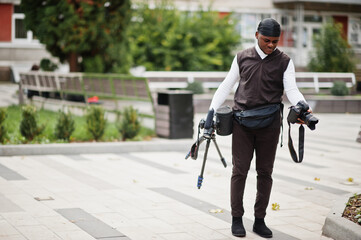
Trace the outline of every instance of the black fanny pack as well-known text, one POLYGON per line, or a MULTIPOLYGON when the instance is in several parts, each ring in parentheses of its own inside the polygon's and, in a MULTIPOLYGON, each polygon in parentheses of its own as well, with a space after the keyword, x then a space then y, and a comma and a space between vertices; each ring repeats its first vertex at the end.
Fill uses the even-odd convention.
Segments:
POLYGON ((259 107, 252 109, 240 111, 236 111, 234 112, 234 116, 237 122, 242 126, 244 126, 251 129, 258 129, 266 127, 270 125, 274 120, 281 107, 281 104, 271 104, 265 106, 259 107))

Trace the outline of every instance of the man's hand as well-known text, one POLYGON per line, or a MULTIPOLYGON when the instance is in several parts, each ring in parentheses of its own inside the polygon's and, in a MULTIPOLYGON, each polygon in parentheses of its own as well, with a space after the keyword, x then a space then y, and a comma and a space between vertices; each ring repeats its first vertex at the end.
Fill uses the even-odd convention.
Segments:
POLYGON ((214 109, 210 109, 212 110, 209 110, 204 127, 204 131, 203 136, 206 138, 210 138, 214 130, 213 127, 213 121, 214 113, 214 109))
MULTIPOLYGON (((297 124, 305 124, 305 122, 299 118, 296 119, 298 120, 297 124)), ((310 109, 308 109, 307 112, 312 113, 312 110, 310 109)))

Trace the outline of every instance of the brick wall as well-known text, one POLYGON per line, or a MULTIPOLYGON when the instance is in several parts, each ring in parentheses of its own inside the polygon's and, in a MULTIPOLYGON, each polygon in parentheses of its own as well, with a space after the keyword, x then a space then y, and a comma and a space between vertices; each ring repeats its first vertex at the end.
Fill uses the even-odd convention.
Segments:
POLYGON ((0 24, 1 28, 0 35, 0 42, 11 42, 11 25, 12 19, 13 5, 11 4, 1 4, 0 2, 0 24))

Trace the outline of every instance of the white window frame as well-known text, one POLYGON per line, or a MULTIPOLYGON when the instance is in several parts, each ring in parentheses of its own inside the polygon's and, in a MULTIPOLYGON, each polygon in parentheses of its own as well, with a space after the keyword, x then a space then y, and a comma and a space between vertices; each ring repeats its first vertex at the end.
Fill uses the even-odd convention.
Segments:
POLYGON ((25 38, 16 38, 15 34, 16 30, 15 28, 16 26, 15 24, 16 20, 24 20, 25 18, 25 14, 21 13, 13 13, 12 16, 12 32, 11 36, 12 38, 12 42, 19 43, 38 43, 40 42, 36 39, 33 39, 33 35, 32 31, 27 31, 27 37, 25 38))

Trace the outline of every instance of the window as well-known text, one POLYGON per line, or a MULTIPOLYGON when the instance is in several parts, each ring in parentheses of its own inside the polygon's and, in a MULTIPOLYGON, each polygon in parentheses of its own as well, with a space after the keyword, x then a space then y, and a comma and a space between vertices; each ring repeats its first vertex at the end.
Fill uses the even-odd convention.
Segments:
POLYGON ((304 22, 318 23, 322 23, 322 16, 314 15, 305 15, 304 18, 304 22))
POLYGON ((254 42, 254 36, 257 26, 257 19, 256 14, 242 14, 241 17, 241 35, 243 40, 251 40, 251 42, 254 42))
POLYGON ((349 31, 349 35, 348 40, 349 38, 349 43, 355 48, 361 48, 361 18, 351 17, 349 20, 349 28, 348 26, 349 31))
POLYGON ((15 38, 18 39, 27 39, 27 32, 26 32, 23 19, 15 19, 15 38))
POLYGON ((295 47, 295 34, 293 31, 293 22, 291 13, 280 16, 282 17, 281 18, 281 34, 279 44, 280 47, 295 47))
POLYGON ((12 17, 12 41, 19 42, 38 42, 37 40, 33 38, 33 35, 31 31, 27 31, 25 27, 24 20, 25 17, 24 12, 23 14, 19 5, 14 5, 14 11, 12 17))

